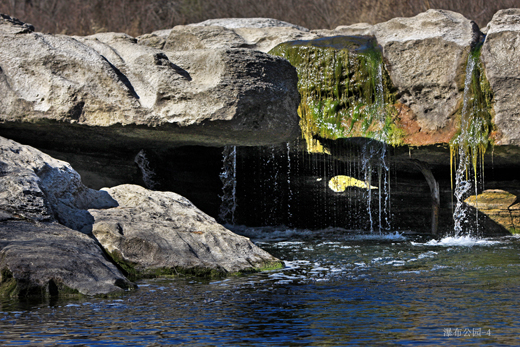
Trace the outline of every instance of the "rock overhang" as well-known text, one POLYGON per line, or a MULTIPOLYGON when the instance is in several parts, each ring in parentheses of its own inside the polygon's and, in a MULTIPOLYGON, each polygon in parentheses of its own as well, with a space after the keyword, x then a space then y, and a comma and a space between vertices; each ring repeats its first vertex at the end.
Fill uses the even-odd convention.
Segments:
POLYGON ((272 144, 292 140, 298 133, 298 118, 296 112, 299 102, 294 68, 284 60, 264 53, 241 48, 200 49, 185 51, 163 51, 156 48, 138 44, 136 39, 124 34, 106 33, 85 37, 71 37, 30 32, 25 24, 4 15, 0 28, 3 48, 0 56, 4 63, 0 65, 0 90, 5 96, 0 103, 0 132, 5 136, 32 142, 24 134, 50 131, 62 133, 53 140, 49 135, 48 140, 58 146, 57 138, 66 139, 69 132, 74 136, 68 138, 74 142, 76 132, 98 133, 98 141, 108 140, 105 135, 113 130, 121 146, 130 145, 142 137, 141 148, 146 146, 147 139, 172 147, 195 143, 208 146, 272 144))

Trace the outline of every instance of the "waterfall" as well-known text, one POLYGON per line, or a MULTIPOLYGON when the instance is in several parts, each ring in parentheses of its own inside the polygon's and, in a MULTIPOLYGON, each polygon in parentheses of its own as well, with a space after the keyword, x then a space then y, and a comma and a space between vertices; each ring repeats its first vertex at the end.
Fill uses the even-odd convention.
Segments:
POLYGON ((134 161, 139 168, 142 174, 142 178, 143 182, 148 189, 154 189, 157 184, 155 180, 156 173, 150 168, 150 163, 146 154, 145 150, 141 149, 135 157, 134 161))
POLYGON ((475 220, 474 227, 469 217, 470 208, 465 202, 472 189, 476 199, 479 189, 479 177, 482 190, 484 185, 484 154, 489 143, 490 121, 490 116, 482 87, 482 68, 479 61, 480 47, 477 47, 469 56, 466 71, 460 129, 460 133, 450 144, 451 154, 458 159, 455 174, 455 180, 454 195, 457 200, 453 214, 454 224, 454 236, 466 235, 479 236, 478 201, 476 201, 475 220))
POLYGON ((222 183, 222 189, 221 202, 219 214, 219 218, 224 222, 235 226, 235 212, 237 208, 237 154, 237 150, 236 146, 227 146, 223 148, 222 170, 220 174, 220 179, 222 183))
POLYGON ((291 205, 293 201, 293 193, 291 183, 291 174, 292 176, 291 168, 292 170, 291 163, 291 147, 289 143, 286 143, 287 153, 286 151, 287 157, 287 185, 288 189, 287 194, 288 194, 287 199, 287 220, 289 224, 292 219, 291 205))

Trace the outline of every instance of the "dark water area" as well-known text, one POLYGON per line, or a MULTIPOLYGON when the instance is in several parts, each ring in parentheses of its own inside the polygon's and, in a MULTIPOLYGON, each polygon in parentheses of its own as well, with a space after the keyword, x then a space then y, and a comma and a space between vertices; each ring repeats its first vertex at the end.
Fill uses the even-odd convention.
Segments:
POLYGON ((250 236, 260 246, 285 261, 285 269, 237 277, 218 279, 177 278, 138 281, 139 289, 114 299, 91 298, 67 299, 39 302, 1 301, 0 318, 0 344, 8 346, 21 345, 46 346, 58 345, 107 346, 154 346, 169 345, 212 346, 231 345, 254 346, 311 346, 376 345, 463 345, 520 346, 519 326, 520 266, 520 238, 513 237, 479 240, 467 238, 432 240, 412 235, 395 233, 388 235, 350 235, 344 230, 325 230, 318 232, 272 229, 243 229, 238 231, 250 236))

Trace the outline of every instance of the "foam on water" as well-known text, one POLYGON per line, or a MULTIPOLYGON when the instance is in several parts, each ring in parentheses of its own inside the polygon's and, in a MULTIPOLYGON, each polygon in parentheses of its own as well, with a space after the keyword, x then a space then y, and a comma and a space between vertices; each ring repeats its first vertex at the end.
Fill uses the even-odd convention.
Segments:
POLYGON ((484 239, 479 239, 474 237, 468 236, 462 236, 458 237, 446 237, 440 240, 431 240, 425 243, 420 243, 412 242, 411 245, 425 246, 456 246, 468 247, 477 246, 485 246, 500 243, 499 241, 495 241, 484 239))

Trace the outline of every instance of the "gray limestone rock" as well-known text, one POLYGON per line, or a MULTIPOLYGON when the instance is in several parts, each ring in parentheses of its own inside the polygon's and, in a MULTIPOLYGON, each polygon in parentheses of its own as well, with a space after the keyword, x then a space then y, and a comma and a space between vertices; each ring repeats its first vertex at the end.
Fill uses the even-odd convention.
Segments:
POLYGON ((168 36, 165 32, 156 32, 144 35, 137 38, 139 44, 162 49, 168 52, 183 51, 191 51, 195 49, 208 49, 245 48, 264 52, 268 52, 277 45, 284 42, 298 40, 306 40, 315 39, 324 36, 307 30, 303 30, 296 26, 262 26, 258 27, 250 26, 239 26, 238 24, 233 26, 205 25, 197 25, 177 26, 168 31, 168 36))
POLYGON ((520 107, 519 102, 520 78, 520 53, 518 49, 520 42, 520 9, 498 10, 487 27, 488 31, 481 53, 481 59, 485 67, 485 72, 494 95, 494 122, 497 128, 497 135, 495 139, 495 145, 520 145, 520 107))
POLYGON ((123 185, 98 191, 84 186, 79 175, 68 163, 57 160, 31 147, 0 137, 0 244, 6 257, 0 254, 0 269, 6 266, 11 277, 39 290, 47 291, 51 278, 54 285, 75 289, 84 294, 99 294, 113 291, 108 283, 118 285, 119 277, 124 278, 112 265, 104 275, 95 275, 99 267, 107 262, 96 242, 95 237, 107 252, 132 276, 174 274, 181 271, 196 274, 247 272, 282 266, 280 261, 253 244, 249 239, 232 233, 196 207, 187 199, 175 193, 153 191, 134 185, 123 185), (92 273, 92 278, 83 281, 94 281, 98 277, 102 283, 92 283, 91 288, 75 283, 85 273, 92 273), (48 267, 49 271, 38 274, 32 274, 41 267, 48 267), (23 258, 32 259, 38 259, 28 265, 23 262, 23 258), (68 271, 70 276, 57 275, 68 271), (73 273, 76 265, 78 274, 73 273))
POLYGON ((85 145, 84 137, 91 139, 89 146, 104 150, 110 147, 143 147, 143 142, 160 146, 174 146, 192 144, 216 146, 232 145, 257 145, 277 143, 293 139, 299 132, 297 109, 299 102, 296 71, 283 59, 247 49, 193 49, 181 52, 167 52, 156 48, 138 44, 136 39, 124 34, 106 33, 85 37, 72 37, 32 32, 16 21, 3 19, 0 23, 0 95, 0 119, 3 123, 0 134, 11 137, 26 132, 23 136, 30 137, 39 132, 49 142, 67 143, 70 147, 85 145))
POLYGON ((247 238, 233 233, 219 224, 215 220, 198 209, 187 199, 172 192, 153 192, 136 185, 123 185, 115 187, 102 189, 118 202, 118 207, 109 209, 88 210, 94 218, 93 233, 108 253, 125 268, 132 268, 137 275, 161 274, 175 274, 181 272, 205 274, 210 273, 231 273, 281 267, 281 262, 256 246, 247 238))
POLYGON ((429 10, 414 17, 408 18, 395 18, 383 23, 375 25, 374 30, 377 41, 382 47, 387 69, 394 85, 398 88, 398 94, 400 102, 410 107, 415 114, 419 125, 425 131, 436 131, 452 125, 453 115, 457 111, 462 98, 465 68, 469 52, 481 40, 481 34, 476 24, 457 13, 444 10, 429 10))
POLYGON ((0 210, 16 219, 30 220, 38 222, 58 222, 72 229, 88 233, 93 220, 87 211, 88 208, 101 208, 112 207, 116 205, 115 201, 105 192, 93 190, 84 186, 78 173, 67 163, 53 158, 34 148, 0 137, 0 210))
POLYGON ((8 221, 0 221, 0 295, 15 297, 38 296, 72 294, 97 295, 111 295, 121 293, 126 289, 130 289, 135 286, 126 279, 116 266, 106 259, 100 246, 95 240, 83 234, 56 223, 38 223, 12 220, 8 221))
POLYGON ((344 25, 338 26, 333 30, 322 29, 312 30, 311 32, 316 34, 322 37, 339 36, 374 36, 374 25, 366 23, 358 23, 346 26, 344 25))

